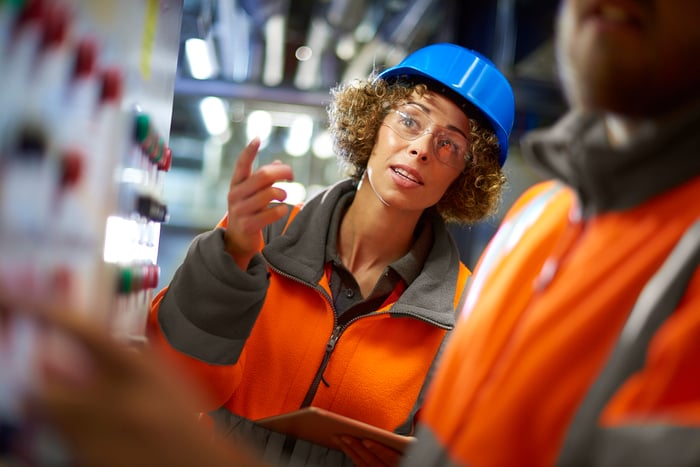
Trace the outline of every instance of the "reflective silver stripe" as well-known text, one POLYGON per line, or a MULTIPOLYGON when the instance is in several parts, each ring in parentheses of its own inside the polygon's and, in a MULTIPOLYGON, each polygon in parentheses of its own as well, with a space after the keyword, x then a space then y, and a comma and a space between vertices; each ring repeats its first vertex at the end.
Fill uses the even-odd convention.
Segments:
MULTIPOLYGON (((688 283, 700 262, 700 221, 696 221, 686 232, 662 266, 645 286, 634 307, 611 356, 598 379, 591 388, 579 409, 571 425, 558 460, 558 466, 583 466, 598 465, 599 455, 601 462, 607 452, 610 437, 626 442, 628 454, 632 455, 637 443, 640 452, 648 448, 644 444, 649 441, 645 435, 664 432, 663 440, 670 445, 680 444, 687 452, 682 455, 697 454, 694 465, 700 465, 700 450, 695 446, 683 446, 691 438, 697 445, 697 430, 678 427, 644 426, 631 426, 618 430, 602 429, 597 426, 597 421, 602 411, 612 396, 629 376, 643 367, 648 345, 653 335, 674 310, 684 294, 688 283), (673 436, 680 437, 671 442, 673 436), (640 438, 634 439, 635 433, 640 438)), ((657 465, 653 464, 639 464, 625 461, 621 465, 657 465)), ((677 465, 672 461, 667 465, 677 465)), ((608 449, 615 449, 614 444, 608 449)))

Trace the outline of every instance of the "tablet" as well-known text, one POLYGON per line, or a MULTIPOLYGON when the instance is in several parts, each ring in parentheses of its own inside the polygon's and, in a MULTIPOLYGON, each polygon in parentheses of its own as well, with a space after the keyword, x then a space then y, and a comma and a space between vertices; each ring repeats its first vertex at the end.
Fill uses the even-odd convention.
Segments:
POLYGON ((369 439, 381 443, 403 453, 415 437, 400 435, 366 423, 316 407, 307 407, 297 411, 257 420, 256 423, 269 429, 335 449, 341 449, 332 437, 344 434, 361 439, 369 439))

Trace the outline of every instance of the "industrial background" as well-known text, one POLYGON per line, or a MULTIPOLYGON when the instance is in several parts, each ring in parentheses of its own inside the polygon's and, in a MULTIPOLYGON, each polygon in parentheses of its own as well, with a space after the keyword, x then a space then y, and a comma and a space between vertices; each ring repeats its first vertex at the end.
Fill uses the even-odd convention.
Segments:
POLYGON ((517 113, 511 139, 511 152, 505 167, 510 182, 500 214, 477 226, 452 228, 464 261, 471 268, 494 231, 503 212, 518 194, 537 179, 521 161, 517 143, 523 132, 552 122, 566 109, 556 77, 552 37, 558 0, 184 0, 170 133, 174 162, 165 184, 165 197, 171 217, 162 227, 158 262, 161 267, 161 286, 168 282, 194 235, 212 227, 225 213, 228 181, 238 152, 253 135, 263 136, 264 144, 259 156, 260 163, 278 159, 293 165, 296 184, 286 186, 292 200, 303 200, 341 177, 334 155, 328 149, 325 131, 329 89, 337 83, 368 76, 371 72, 397 63, 408 53, 431 42, 453 42, 476 50, 488 57, 507 75, 514 89, 517 113))

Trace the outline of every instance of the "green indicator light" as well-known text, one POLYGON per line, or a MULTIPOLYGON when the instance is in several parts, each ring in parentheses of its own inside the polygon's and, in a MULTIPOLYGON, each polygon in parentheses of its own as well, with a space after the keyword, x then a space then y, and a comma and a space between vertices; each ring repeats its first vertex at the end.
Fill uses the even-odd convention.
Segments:
POLYGON ((150 120, 148 116, 144 114, 139 114, 136 118, 136 137, 138 142, 140 143, 146 140, 149 134, 150 130, 150 120))
POLYGON ((121 272, 120 282, 119 287, 119 292, 127 294, 131 292, 133 276, 132 278, 132 270, 129 268, 124 268, 121 272))

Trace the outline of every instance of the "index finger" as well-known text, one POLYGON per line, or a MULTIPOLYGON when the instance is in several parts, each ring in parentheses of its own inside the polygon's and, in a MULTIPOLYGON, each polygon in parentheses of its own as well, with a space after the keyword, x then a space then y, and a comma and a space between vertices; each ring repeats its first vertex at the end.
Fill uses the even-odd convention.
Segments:
POLYGON ((260 139, 255 136, 241 152, 236 162, 230 184, 232 186, 241 182, 248 178, 252 172, 253 161, 257 155, 260 144, 260 139))

